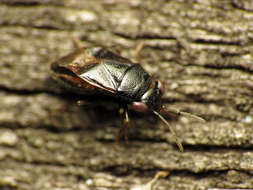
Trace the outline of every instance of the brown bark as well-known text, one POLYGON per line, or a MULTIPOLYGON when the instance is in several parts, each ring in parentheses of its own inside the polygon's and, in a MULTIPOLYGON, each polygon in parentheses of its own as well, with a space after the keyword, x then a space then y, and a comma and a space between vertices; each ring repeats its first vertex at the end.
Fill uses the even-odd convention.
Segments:
POLYGON ((253 103, 252 24, 252 1, 231 0, 227 1, 194 1, 112 0, 58 1, 28 0, 1 0, 0 7, 0 79, 0 187, 4 189, 52 189, 57 188, 80 189, 98 189, 102 187, 109 189, 130 189, 135 185, 147 183, 158 171, 170 171, 170 175, 156 184, 162 189, 195 189, 220 188, 253 188, 252 166, 253 160, 253 126, 253 103), (101 108, 82 108, 75 105, 75 97, 66 93, 50 80, 49 63, 74 50, 72 37, 77 37, 89 45, 99 45, 118 48, 122 55, 134 60, 134 49, 141 41, 146 44, 141 53, 143 67, 150 73, 165 83, 166 89, 164 100, 166 106, 199 115, 208 121, 204 124, 188 118, 171 119, 170 122, 183 142, 186 151, 181 153, 175 145, 175 140, 171 134, 155 116, 131 112, 131 121, 128 144, 122 143, 115 147, 114 140, 120 125, 117 107, 109 105, 101 108))

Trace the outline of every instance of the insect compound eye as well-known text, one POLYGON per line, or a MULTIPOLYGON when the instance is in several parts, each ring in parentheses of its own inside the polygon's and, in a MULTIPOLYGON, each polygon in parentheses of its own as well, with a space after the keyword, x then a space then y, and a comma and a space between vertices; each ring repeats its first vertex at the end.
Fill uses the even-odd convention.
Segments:
POLYGON ((136 111, 141 112, 145 112, 149 110, 148 106, 144 103, 140 102, 133 102, 132 104, 132 108, 136 111))
POLYGON ((157 88, 162 92, 163 95, 165 91, 165 88, 163 84, 160 80, 157 80, 156 83, 157 88))

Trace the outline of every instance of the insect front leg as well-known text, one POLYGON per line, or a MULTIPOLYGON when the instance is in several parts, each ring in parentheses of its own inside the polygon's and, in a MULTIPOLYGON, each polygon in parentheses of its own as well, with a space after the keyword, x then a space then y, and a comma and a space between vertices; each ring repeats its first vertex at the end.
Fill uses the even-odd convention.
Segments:
POLYGON ((125 106, 121 106, 119 110, 120 115, 121 117, 122 125, 120 129, 116 138, 116 142, 120 142, 119 141, 123 135, 124 137, 126 142, 128 143, 128 139, 127 126, 128 126, 130 122, 130 118, 129 118, 127 105, 123 105, 125 106))

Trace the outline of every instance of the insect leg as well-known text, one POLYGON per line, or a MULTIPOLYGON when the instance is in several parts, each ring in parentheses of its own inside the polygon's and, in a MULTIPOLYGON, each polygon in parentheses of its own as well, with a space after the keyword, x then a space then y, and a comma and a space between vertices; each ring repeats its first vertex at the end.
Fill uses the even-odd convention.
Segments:
POLYGON ((136 58, 137 58, 139 64, 141 64, 141 60, 140 53, 143 48, 144 48, 145 44, 144 42, 140 42, 137 46, 134 53, 136 58))
POLYGON ((78 49, 82 48, 86 48, 86 47, 78 38, 74 37, 72 37, 73 42, 75 47, 78 49))
POLYGON ((120 129, 116 138, 116 142, 120 142, 119 141, 123 135, 124 137, 126 142, 128 142, 127 127, 130 122, 130 119, 128 115, 128 110, 127 105, 122 106, 119 110, 119 112, 121 117, 122 125, 120 129))
POLYGON ((76 103, 76 105, 80 106, 84 106, 93 105, 91 104, 93 103, 82 100, 78 100, 76 103))

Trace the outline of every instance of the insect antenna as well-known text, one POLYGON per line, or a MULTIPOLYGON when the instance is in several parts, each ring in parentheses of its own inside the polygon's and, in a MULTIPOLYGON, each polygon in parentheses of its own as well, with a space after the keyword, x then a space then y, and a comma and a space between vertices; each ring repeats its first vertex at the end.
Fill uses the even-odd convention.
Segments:
POLYGON ((178 138, 175 132, 171 126, 165 118, 159 113, 154 110, 153 109, 153 113, 159 117, 169 128, 176 141, 177 146, 178 146, 180 151, 183 152, 184 150, 183 146, 180 139, 178 138))
POLYGON ((206 122, 206 120, 200 117, 190 113, 186 112, 178 111, 177 113, 178 115, 187 117, 192 118, 196 120, 198 120, 202 122, 206 122))
POLYGON ((167 114, 165 115, 170 114, 176 114, 177 116, 181 116, 191 118, 199 121, 205 123, 206 121, 206 120, 196 115, 186 112, 181 111, 174 109, 168 109, 163 106, 162 105, 161 112, 163 114, 167 114))

